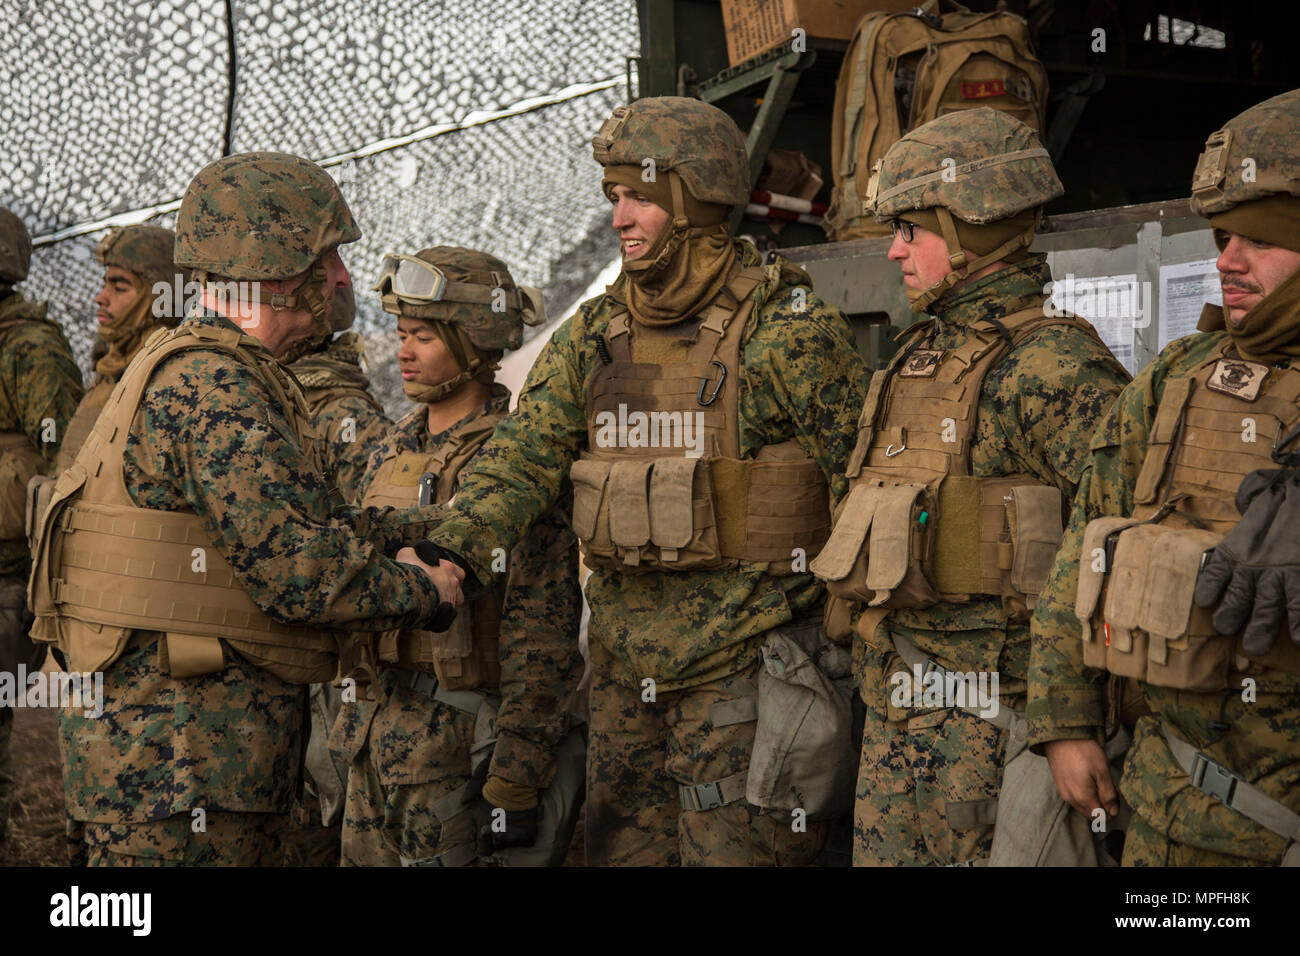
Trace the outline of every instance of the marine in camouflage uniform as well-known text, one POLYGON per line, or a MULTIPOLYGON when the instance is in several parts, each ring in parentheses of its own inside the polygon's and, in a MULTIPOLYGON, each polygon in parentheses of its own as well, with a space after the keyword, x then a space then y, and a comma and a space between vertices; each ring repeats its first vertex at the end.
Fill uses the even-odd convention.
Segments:
POLYGON ((150 225, 133 225, 110 230, 95 248, 95 256, 105 268, 104 286, 94 301, 99 314, 98 336, 109 348, 94 364, 95 378, 75 414, 61 447, 58 462, 60 471, 70 465, 86 439, 122 372, 152 332, 159 327, 174 327, 180 320, 181 304, 172 301, 177 286, 184 288, 187 277, 184 271, 177 268, 172 259, 175 236, 172 230, 150 225), (161 282, 167 290, 156 296, 153 288, 161 282))
POLYGON ((339 292, 332 306, 331 323, 334 334, 326 343, 295 361, 290 368, 302 386, 314 421, 326 444, 327 475, 335 481, 340 492, 349 503, 359 503, 368 461, 391 425, 380 403, 370 390, 370 383, 363 369, 365 358, 364 344, 359 333, 350 330, 356 315, 354 289, 350 286, 339 292))
MULTIPOLYGON (((103 344, 103 353, 92 357, 95 375, 90 387, 76 409, 60 447, 56 469, 60 471, 73 462, 126 366, 151 333, 159 327, 173 327, 180 321, 181 304, 171 301, 176 289, 185 287, 185 272, 177 269, 172 259, 175 236, 172 230, 150 225, 134 225, 113 229, 95 246, 94 255, 106 269, 103 286, 95 299, 99 320, 95 345, 103 344), (160 282, 167 290, 156 296, 153 288, 160 282)), ((80 822, 68 817, 68 840, 70 859, 74 865, 83 862, 85 846, 80 822)))
MULTIPOLYGON (((1083 813, 1117 805, 1100 749, 1114 700, 1105 671, 1085 666, 1080 621, 1075 612, 1081 564, 1092 566, 1095 558, 1083 554, 1083 536, 1090 521, 1155 507, 1138 486, 1150 448, 1170 439, 1157 439, 1156 422, 1162 399, 1178 393, 1223 356, 1252 363, 1265 377, 1246 371, 1245 379, 1260 388, 1256 402, 1219 398, 1212 383, 1203 387, 1212 400, 1236 404, 1220 417, 1231 435, 1209 465, 1199 445, 1207 436, 1179 436, 1159 484, 1147 485, 1166 497, 1184 467, 1216 467, 1223 473, 1169 503, 1157 524, 1225 531, 1240 517, 1232 500, 1238 480, 1251 468, 1274 467, 1268 455, 1274 436, 1270 394, 1300 351, 1300 187, 1300 93, 1292 91, 1250 108, 1209 138, 1193 183, 1193 209, 1208 219, 1222 254, 1217 262, 1227 303, 1246 302, 1231 309, 1207 305, 1197 333, 1171 342, 1122 393, 1096 433, 1056 565, 1035 614, 1027 711, 1030 744, 1046 751, 1059 791, 1083 813), (1244 436, 1245 418, 1258 419, 1258 446, 1231 446, 1244 436), (1267 279, 1259 268, 1263 261, 1285 264, 1267 279)), ((1209 636, 1228 653, 1221 690, 1197 690, 1140 682, 1149 712, 1137 719, 1119 787, 1133 814, 1124 846, 1123 865, 1277 865, 1288 849, 1288 840, 1233 809, 1213 792, 1226 773, 1238 775, 1235 800, 1247 789, 1295 814, 1300 808, 1300 657, 1284 634, 1267 655, 1249 654, 1233 636, 1209 636), (1206 756, 1204 785, 1194 785, 1171 748, 1170 733, 1206 756)), ((1293 400, 1280 398, 1292 412, 1283 421, 1288 431, 1295 421, 1293 400)), ((1291 866, 1300 852, 1295 831, 1290 836, 1291 866)))
MULTIPOLYGON (((1064 191, 1033 130, 1004 114, 983 108, 946 116, 921 126, 894 145, 878 167, 872 197, 876 219, 895 223, 890 258, 900 262, 914 311, 926 313, 888 369, 877 372, 871 388, 883 401, 865 411, 850 474, 865 466, 853 489, 873 481, 933 483, 949 511, 937 510, 926 597, 894 606, 880 588, 842 606, 833 598, 829 626, 834 633, 853 619, 858 641, 855 656, 866 713, 854 821, 854 865, 946 865, 974 863, 989 856, 1002 767, 1017 710, 1022 711, 1030 643, 1025 595, 1005 602, 999 588, 986 587, 991 565, 983 526, 971 546, 942 553, 944 522, 953 527, 963 509, 993 501, 1000 527, 1002 490, 990 495, 991 480, 1014 475, 1046 492, 1057 525, 1082 471, 1091 432, 1129 376, 1088 326, 1045 323, 1045 288, 1052 278, 1044 256, 1028 252, 1043 204, 1064 191), (943 367, 953 355, 975 364, 975 353, 990 357, 977 397, 962 395, 949 411, 937 411, 938 397, 918 399, 907 428, 897 426, 904 405, 898 389, 951 380, 943 367), (954 697, 933 699, 916 686, 917 665, 923 674, 987 674, 985 689, 1001 695, 982 717, 954 697), (945 585, 939 574, 940 561, 981 575, 963 586, 945 585), (962 473, 980 480, 979 488, 951 491, 962 473), (955 436, 966 421, 972 429, 966 437, 955 436), (935 453, 952 457, 936 468, 935 453)), ((857 497, 849 498, 824 558, 843 532, 857 497)), ((872 550, 872 574, 887 559, 872 550)))
POLYGON ((56 487, 43 534, 58 535, 64 518, 81 527, 81 488, 92 489, 92 499, 109 496, 94 462, 119 460, 127 513, 183 532, 180 560, 167 535, 144 543, 129 536, 141 520, 119 523, 109 536, 78 531, 83 548, 127 555, 143 552, 173 580, 138 583, 108 556, 89 571, 63 564, 39 544, 32 593, 36 638, 59 641, 64 630, 76 640, 63 646, 72 671, 103 669, 103 713, 64 720, 65 792, 73 816, 84 822, 90 864, 279 864, 279 835, 300 780, 305 684, 336 668, 334 628, 418 625, 431 618, 443 592, 456 597, 455 573, 387 559, 425 528, 418 512, 360 510, 334 499, 319 466, 301 393, 278 364, 328 336, 328 300, 348 279, 335 247, 360 235, 341 195, 325 171, 305 160, 279 153, 250 153, 224 158, 200 171, 187 189, 178 218, 176 260, 205 285, 205 302, 236 316, 256 337, 207 307, 169 333, 155 336, 123 377, 122 395, 140 394, 138 406, 105 408, 121 426, 110 436, 93 435, 56 487), (262 283, 251 300, 217 298, 217 284, 225 279, 262 283), (151 600, 159 592, 198 609, 164 624, 171 606, 151 600), (94 592, 140 596, 115 608, 94 592), (202 541, 203 568, 190 563, 190 542, 202 541), (63 608, 104 625, 82 626, 62 616, 63 608))
MULTIPOLYGON (((349 504, 359 504, 368 458, 383 440, 390 422, 371 390, 363 366, 366 351, 360 334, 350 331, 356 316, 355 290, 351 285, 337 291, 330 310, 331 339, 289 366, 304 392, 310 414, 323 441, 324 472, 349 504)), ((305 761, 306 798, 293 810, 294 824, 285 835, 286 865, 337 865, 340 856, 343 796, 348 766, 329 757, 328 736, 341 707, 341 690, 329 683, 312 684, 308 703, 310 730, 305 761)))
MULTIPOLYGON (((638 449, 604 446, 588 432, 600 395, 592 383, 620 368, 666 380, 714 329, 717 314, 741 315, 738 373, 689 378, 681 412, 705 414, 706 389, 722 406, 734 401, 739 447, 719 457, 729 421, 710 432, 702 452, 722 489, 718 546, 704 549, 729 557, 717 568, 693 570, 632 567, 639 561, 675 562, 669 540, 707 541, 708 535, 686 509, 682 538, 659 533, 663 546, 627 547, 622 557, 594 559, 598 544, 626 516, 646 507, 644 476, 637 508, 615 511, 600 479, 586 483, 581 506, 575 496, 575 527, 588 541, 589 636, 592 672, 586 834, 587 863, 594 865, 739 865, 807 863, 816 856, 826 838, 826 821, 808 822, 806 829, 745 803, 745 779, 755 736, 753 705, 765 634, 819 618, 825 593, 788 546, 756 560, 746 548, 766 527, 793 523, 791 500, 809 498, 819 510, 794 532, 812 554, 827 530, 828 497, 844 489, 842 473, 867 375, 843 315, 814 296, 807 274, 780 258, 765 266, 753 245, 726 236, 727 211, 749 194, 743 136, 723 112, 693 99, 647 98, 616 110, 593 141, 624 248, 624 271, 605 294, 586 302, 555 332, 530 372, 514 414, 500 425, 431 538, 460 557, 481 580, 491 575, 491 549, 515 543, 574 479, 638 449), (785 454, 772 473, 794 468, 807 479, 785 489, 761 520, 735 501, 759 450, 785 454), (631 364, 622 359, 621 332, 612 344, 606 335, 615 321, 630 336, 631 364)), ((680 452, 665 448, 652 467, 680 467, 680 452)))
MULTIPOLYGON (((0 208, 0 670, 14 673, 19 663, 37 668, 45 653, 27 638, 26 581, 30 568, 25 529, 26 488, 29 478, 52 469, 68 423, 82 395, 81 377, 62 329, 46 316, 46 305, 28 302, 13 286, 27 277, 32 245, 25 225, 9 210, 0 208)), ((10 707, 0 707, 0 843, 3 842, 16 781, 9 752, 14 713, 10 707)))
MULTIPOLYGON (((344 703, 331 743, 349 767, 343 841, 346 865, 465 865, 479 858, 503 856, 477 838, 482 814, 474 811, 479 788, 488 805, 522 817, 536 813, 541 793, 557 779, 557 755, 568 730, 568 714, 584 666, 577 642, 582 603, 568 496, 538 518, 509 556, 507 574, 494 576, 494 587, 462 610, 472 648, 461 646, 454 628, 442 641, 435 635, 402 635, 365 651, 379 658, 378 687, 354 704, 344 703)), ((510 392, 494 380, 504 350, 520 347, 523 324, 539 324, 546 317, 516 285, 504 261, 481 251, 438 246, 405 260, 389 257, 378 287, 386 310, 396 316, 404 392, 418 407, 394 426, 370 459, 363 502, 399 506, 416 502, 419 478, 427 474, 429 504, 443 504, 454 495, 495 425, 509 412, 510 392), (442 275, 447 287, 423 297, 403 281, 411 268, 426 280, 442 275)), ((532 827, 516 836, 526 844, 532 827)), ((561 860, 568 843, 553 850, 561 860)), ((565 777, 558 785, 581 786, 565 777)))

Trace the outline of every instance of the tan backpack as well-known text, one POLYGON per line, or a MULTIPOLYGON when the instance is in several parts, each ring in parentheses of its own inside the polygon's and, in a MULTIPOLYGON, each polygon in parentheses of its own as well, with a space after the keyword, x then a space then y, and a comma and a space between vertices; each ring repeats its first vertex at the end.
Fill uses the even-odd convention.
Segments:
MULTIPOLYGON (((959 6, 958 11, 941 15, 917 11, 903 13, 869 12, 859 22, 844 58, 837 84, 832 129, 833 196, 824 226, 831 239, 843 240, 888 234, 889 229, 863 214, 863 201, 874 164, 904 134, 936 117, 960 110, 985 107, 1002 110, 1041 132, 1048 93, 1047 72, 1033 52, 1026 20, 1008 12, 973 13, 959 6)), ((935 6, 932 0, 921 11, 935 6)))

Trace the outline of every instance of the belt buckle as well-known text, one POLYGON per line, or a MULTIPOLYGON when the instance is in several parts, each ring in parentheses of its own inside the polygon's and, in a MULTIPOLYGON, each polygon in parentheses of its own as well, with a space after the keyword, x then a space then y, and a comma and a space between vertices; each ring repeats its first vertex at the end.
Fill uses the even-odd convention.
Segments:
POLYGON ((717 781, 704 784, 694 785, 690 789, 694 797, 694 802, 698 804, 697 811, 707 811, 722 806, 724 802, 722 798, 721 789, 717 781))
POLYGON ((1219 800, 1230 807, 1237 783, 1243 779, 1215 761, 1199 750, 1195 755, 1189 777, 1193 786, 1205 793, 1219 800))

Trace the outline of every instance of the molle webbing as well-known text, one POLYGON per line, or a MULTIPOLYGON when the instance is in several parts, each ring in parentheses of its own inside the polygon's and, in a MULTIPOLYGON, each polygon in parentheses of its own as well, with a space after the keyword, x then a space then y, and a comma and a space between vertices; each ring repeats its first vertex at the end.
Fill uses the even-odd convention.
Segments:
POLYGON ((452 498, 459 473, 491 436, 496 426, 505 416, 498 414, 486 414, 473 419, 455 430, 434 452, 392 452, 387 455, 367 489, 362 502, 364 506, 407 508, 417 505, 419 483, 423 474, 430 472, 438 476, 433 504, 443 504, 452 498))
POLYGON ((80 449, 85 444, 98 417, 107 403, 114 386, 112 381, 99 377, 83 398, 66 428, 57 459, 57 469, 61 471, 71 465, 80 449))
MULTIPOLYGON (((1070 325, 1096 338, 1092 327, 1072 317, 1046 317, 1038 306, 999 318, 974 322, 973 334, 954 350, 925 349, 934 330, 933 320, 916 324, 904 333, 905 345, 887 368, 874 373, 859 422, 858 440, 847 467, 851 500, 867 493, 854 491, 860 482, 926 485, 937 513, 929 554, 930 570, 940 600, 962 601, 972 594, 1007 594, 1009 582, 1013 592, 1032 594, 1041 586, 1042 557, 1060 537, 1059 492, 1026 473, 983 478, 971 476, 970 455, 984 379, 994 366, 1037 330, 1050 325, 1070 325), (1023 527, 1014 527, 1018 515, 1023 527)), ((831 542, 839 559, 823 565, 829 575, 843 577, 867 530, 856 536, 847 532, 831 542)))
POLYGON ((301 396, 258 342, 237 331, 186 325, 173 332, 157 332, 112 393, 73 465, 58 478, 43 524, 32 582, 33 610, 40 616, 56 616, 100 627, 155 630, 208 639, 223 638, 256 663, 294 682, 320 681, 333 677, 336 645, 331 631, 278 624, 255 605, 195 514, 140 508, 133 503, 125 485, 122 463, 128 432, 153 372, 168 356, 192 348, 224 350, 255 373, 298 427, 307 425, 301 396))
POLYGON ((741 355, 745 326, 755 304, 753 292, 765 278, 761 266, 738 270, 704 313, 693 339, 678 347, 673 330, 634 329, 655 349, 681 353, 681 360, 659 363, 634 360, 632 319, 625 307, 618 307, 611 318, 603 343, 610 362, 598 365, 588 382, 589 463, 580 467, 589 480, 604 488, 600 514, 606 516, 615 545, 633 550, 623 563, 638 564, 637 550, 649 545, 659 550, 662 569, 671 570, 677 560, 674 553, 691 538, 690 522, 698 533, 705 511, 712 510, 721 559, 771 564, 770 574, 789 573, 796 548, 813 558, 829 534, 829 489, 822 471, 793 439, 760 449, 753 461, 740 458, 739 405, 741 355), (700 452, 703 478, 673 455, 684 442, 687 428, 694 435, 691 445, 700 452), (645 424, 650 442, 628 442, 638 419, 645 424), (617 423, 618 442, 605 441, 611 423, 617 423), (608 472, 591 478, 593 466, 608 472))
MULTIPOLYGON (((383 663, 421 670, 434 670, 443 689, 458 690, 500 686, 499 642, 500 610, 496 590, 489 588, 459 613, 448 630, 439 633, 423 630, 391 630, 375 636, 374 658, 383 663)), ((474 418, 457 428, 431 453, 393 453, 387 456, 363 497, 363 506, 413 507, 417 504, 420 477, 428 471, 438 475, 433 504, 442 505, 453 497, 459 473, 491 436, 504 415, 491 413, 474 418)))
MULTIPOLYGON (((1135 491, 1134 520, 1147 521, 1165 507, 1169 513, 1160 523, 1175 528, 1198 528, 1224 535, 1242 519, 1234 500, 1243 478, 1252 471, 1279 467, 1270 457, 1275 439, 1300 421, 1300 368, 1267 366, 1238 359, 1226 339, 1194 374, 1168 383, 1159 405, 1135 491), (1211 387, 1221 366, 1248 370, 1256 378, 1257 396, 1252 400, 1211 387)), ((1239 645, 1236 654, 1292 674, 1300 674, 1300 649, 1285 636, 1279 636, 1268 655, 1247 655, 1239 645)))

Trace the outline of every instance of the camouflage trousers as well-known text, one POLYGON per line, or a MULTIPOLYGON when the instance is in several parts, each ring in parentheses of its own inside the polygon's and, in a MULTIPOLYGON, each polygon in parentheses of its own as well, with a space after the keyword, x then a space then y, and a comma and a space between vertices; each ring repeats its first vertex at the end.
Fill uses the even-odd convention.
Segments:
POLYGON ((181 813, 160 821, 127 824, 83 823, 87 861, 89 866, 279 866, 283 855, 281 835, 288 820, 284 814, 210 812, 199 819, 181 813))
POLYGON ((803 822, 797 829, 785 818, 751 807, 741 798, 710 809, 684 809, 680 788, 724 780, 748 770, 756 726, 754 719, 732 723, 713 719, 714 705, 756 695, 759 662, 731 676, 694 687, 658 694, 653 701, 644 700, 642 688, 628 687, 613 680, 610 654, 595 641, 590 646, 592 672, 587 773, 588 783, 585 840, 587 865, 696 866, 806 865, 818 857, 829 831, 829 821, 803 822))
MULTIPOLYGON (((854 866, 942 865, 967 864, 986 859, 990 853, 1003 764, 1009 733, 965 709, 902 710, 888 703, 888 675, 905 668, 900 657, 891 654, 889 667, 865 677, 861 694, 866 713, 855 801, 853 855, 854 866)), ((1000 706, 1020 709, 1022 697, 1002 696, 1000 706)))
POLYGON ((383 701, 344 702, 331 737, 331 751, 338 759, 350 759, 343 816, 342 866, 462 865, 474 859, 475 819, 459 801, 471 773, 471 749, 475 736, 475 715, 397 683, 403 672, 387 668, 379 676, 387 696, 383 701))

